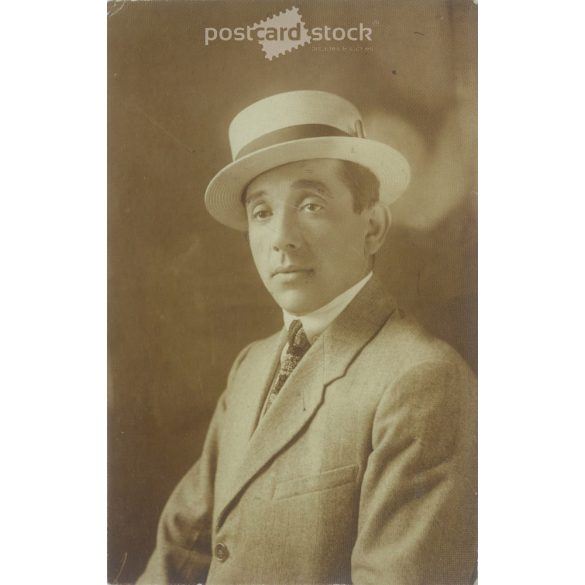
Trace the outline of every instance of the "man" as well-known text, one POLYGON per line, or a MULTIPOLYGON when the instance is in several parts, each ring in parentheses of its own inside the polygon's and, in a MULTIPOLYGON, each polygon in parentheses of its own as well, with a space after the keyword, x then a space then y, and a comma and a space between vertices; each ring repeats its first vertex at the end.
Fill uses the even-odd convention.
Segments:
POLYGON ((391 223, 388 205, 407 188, 410 167, 402 155, 388 146, 365 138, 361 116, 353 105, 334 94, 302 90, 269 97, 241 111, 229 127, 233 161, 213 178, 204 197, 208 211, 226 226, 247 231, 252 254, 262 282, 283 311, 285 328, 271 337, 251 344, 237 356, 209 428, 201 457, 176 488, 160 519, 156 548, 139 583, 282 584, 335 583, 417 585, 471 584, 476 557, 476 401, 474 377, 457 353, 405 317, 372 274, 375 255, 382 245, 391 223))

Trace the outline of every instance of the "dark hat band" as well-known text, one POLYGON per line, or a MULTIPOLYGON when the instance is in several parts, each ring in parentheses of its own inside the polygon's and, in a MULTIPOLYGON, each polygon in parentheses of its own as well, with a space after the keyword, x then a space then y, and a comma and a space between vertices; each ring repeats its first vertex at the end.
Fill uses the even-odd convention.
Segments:
POLYGON ((235 156, 235 160, 261 149, 283 143, 301 139, 321 137, 351 137, 351 135, 333 126, 318 124, 304 124, 279 129, 261 136, 253 140, 244 146, 235 156))

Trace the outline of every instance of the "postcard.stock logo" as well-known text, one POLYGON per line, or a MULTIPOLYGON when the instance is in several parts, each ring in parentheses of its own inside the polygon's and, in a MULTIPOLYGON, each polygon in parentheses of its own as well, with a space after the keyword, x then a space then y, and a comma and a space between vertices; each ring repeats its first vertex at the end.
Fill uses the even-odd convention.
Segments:
POLYGON ((204 29, 204 43, 206 47, 215 42, 231 42, 257 41, 261 46, 266 58, 270 60, 314 41, 339 41, 360 42, 372 40, 372 28, 364 26, 361 22, 359 26, 347 27, 332 27, 328 26, 307 28, 297 7, 293 7, 252 25, 232 28, 228 27, 208 27, 204 29))

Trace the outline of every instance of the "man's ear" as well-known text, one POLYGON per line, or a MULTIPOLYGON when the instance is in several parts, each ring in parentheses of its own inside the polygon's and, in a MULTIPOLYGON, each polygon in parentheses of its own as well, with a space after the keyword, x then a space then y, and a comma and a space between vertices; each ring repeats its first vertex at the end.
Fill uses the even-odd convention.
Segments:
POLYGON ((365 241, 366 252, 370 255, 374 255, 383 245, 391 224, 391 214, 389 208, 380 202, 376 202, 373 206, 364 211, 367 215, 368 229, 365 241))

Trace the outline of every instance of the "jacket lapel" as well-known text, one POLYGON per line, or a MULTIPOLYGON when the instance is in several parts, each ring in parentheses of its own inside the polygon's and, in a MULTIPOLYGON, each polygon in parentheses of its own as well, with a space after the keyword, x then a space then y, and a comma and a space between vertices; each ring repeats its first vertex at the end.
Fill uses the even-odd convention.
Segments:
POLYGON ((265 397, 267 389, 272 380, 274 373, 279 367, 281 353, 286 341, 286 332, 283 328, 279 333, 257 343, 253 349, 254 355, 245 357, 239 373, 240 379, 245 380, 246 390, 234 393, 233 411, 236 413, 238 425, 234 425, 236 445, 242 456, 254 431, 265 397))
POLYGON ((325 385, 344 375, 350 365, 365 346, 374 338, 385 323, 395 312, 397 308, 394 299, 388 295, 376 277, 372 277, 368 283, 350 304, 322 335, 324 343, 324 367, 325 385))
POLYGON ((223 449, 230 454, 230 466, 224 470, 224 474, 232 477, 222 477, 218 484, 220 488, 219 497, 225 496, 233 484, 240 462, 244 460, 252 436, 262 407, 267 389, 280 362, 280 355, 286 340, 286 331, 284 330, 267 339, 255 343, 241 364, 238 373, 238 379, 244 381, 245 387, 231 394, 230 410, 234 415, 223 429, 223 449))
MULTIPOLYGON (((241 463, 228 485, 223 501, 218 503, 221 509, 217 517, 218 528, 222 525, 236 499, 255 476, 281 451, 304 430, 323 400, 325 387, 333 381, 343 376, 351 363, 367 343, 373 338, 395 309, 394 303, 387 298, 377 279, 373 278, 335 321, 314 343, 281 389, 279 397, 260 421, 255 431, 254 426, 263 404, 266 389, 271 380, 273 368, 268 367, 269 373, 262 373, 263 380, 254 380, 258 389, 254 389, 254 405, 241 403, 237 412, 245 416, 246 422, 241 428, 241 435, 236 438, 241 446, 237 451, 241 463)), ((239 394, 248 400, 252 398, 247 391, 239 394)), ((257 360, 253 367, 259 373, 261 369, 257 360)), ((267 366, 269 359, 262 363, 267 366)))

